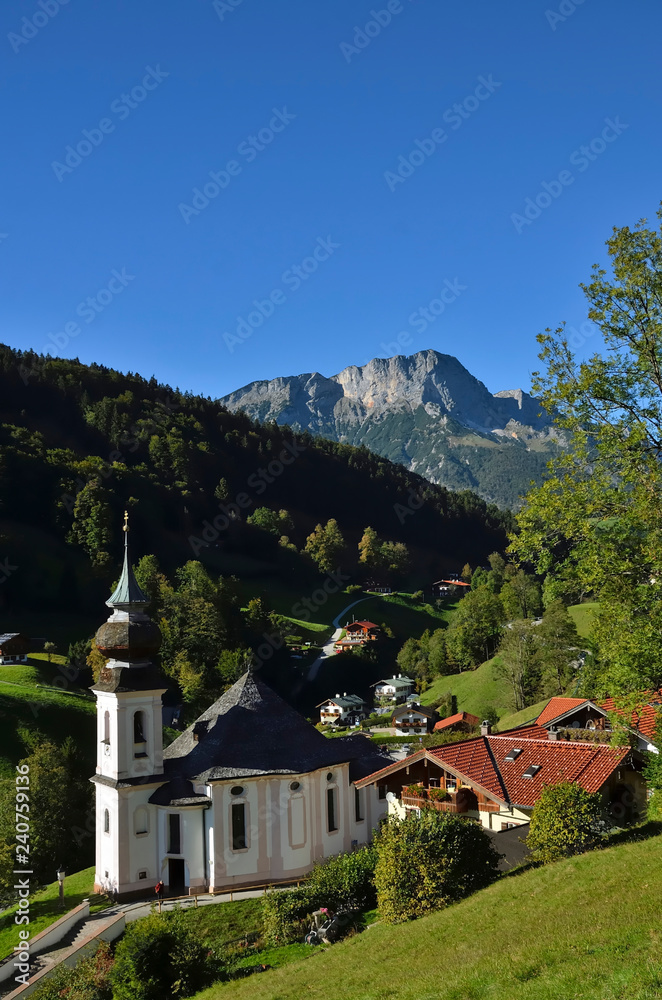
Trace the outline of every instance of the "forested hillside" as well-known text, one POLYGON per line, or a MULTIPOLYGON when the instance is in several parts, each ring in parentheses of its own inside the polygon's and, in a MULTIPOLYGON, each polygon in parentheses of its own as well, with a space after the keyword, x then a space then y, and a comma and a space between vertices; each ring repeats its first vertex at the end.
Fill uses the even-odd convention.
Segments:
POLYGON ((75 610, 96 615, 118 568, 123 510, 130 508, 135 557, 152 552, 166 571, 196 558, 215 572, 242 578, 314 579, 321 567, 300 553, 315 525, 335 518, 352 563, 365 528, 370 525, 382 539, 407 545, 406 578, 423 583, 465 563, 484 561, 488 553, 503 548, 510 517, 469 492, 455 494, 365 450, 292 433, 274 424, 258 425, 241 413, 230 413, 218 402, 100 366, 0 348, 0 530, 5 582, 0 590, 3 609, 75 610), (285 512, 286 537, 278 537, 245 520, 262 507, 285 512))

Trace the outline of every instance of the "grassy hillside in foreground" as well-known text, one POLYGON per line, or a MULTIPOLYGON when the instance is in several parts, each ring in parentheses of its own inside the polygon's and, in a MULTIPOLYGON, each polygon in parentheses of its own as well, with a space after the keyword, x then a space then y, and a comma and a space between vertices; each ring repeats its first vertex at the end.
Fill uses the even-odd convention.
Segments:
POLYGON ((662 836, 657 836, 617 846, 504 879, 455 906, 421 920, 394 927, 379 924, 325 952, 311 951, 313 958, 227 985, 218 985, 197 995, 199 999, 298 1000, 302 997, 341 1000, 609 1000, 652 1000, 662 995, 662 966, 659 961, 662 908, 662 836))

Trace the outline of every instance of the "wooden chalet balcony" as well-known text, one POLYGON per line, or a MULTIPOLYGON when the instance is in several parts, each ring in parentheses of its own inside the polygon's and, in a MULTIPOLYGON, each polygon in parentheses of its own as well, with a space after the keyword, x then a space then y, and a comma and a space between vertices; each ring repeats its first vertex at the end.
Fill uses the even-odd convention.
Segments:
POLYGON ((468 812, 471 807, 468 797, 457 793, 449 793, 449 799, 442 801, 436 801, 423 797, 407 794, 403 791, 401 797, 401 801, 404 806, 420 808, 430 808, 440 811, 461 814, 468 812))
POLYGON ((403 787, 401 798, 402 805, 406 807, 431 808, 441 811, 459 814, 465 814, 478 811, 492 813, 499 812, 500 807, 498 803, 485 799, 478 798, 470 789, 461 789, 456 792, 449 792, 449 799, 441 801, 436 801, 424 796, 408 794, 403 787))

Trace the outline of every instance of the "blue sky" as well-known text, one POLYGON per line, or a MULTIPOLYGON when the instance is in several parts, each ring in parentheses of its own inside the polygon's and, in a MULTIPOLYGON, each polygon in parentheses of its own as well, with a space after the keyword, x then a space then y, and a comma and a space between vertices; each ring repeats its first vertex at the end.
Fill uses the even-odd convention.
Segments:
MULTIPOLYGON (((603 256, 611 227, 653 217, 661 197, 659 55, 662 9, 654 0, 476 2, 312 0, 5 0, 0 9, 0 55, 4 80, 2 186, 0 217, 0 340, 9 344, 133 371, 216 397, 256 379, 316 370, 328 375, 375 357, 430 348, 455 355, 493 391, 528 385, 537 364, 535 334, 564 320, 579 330, 587 315, 579 284, 603 256)), ((579 353, 599 348, 599 336, 585 326, 579 353)))

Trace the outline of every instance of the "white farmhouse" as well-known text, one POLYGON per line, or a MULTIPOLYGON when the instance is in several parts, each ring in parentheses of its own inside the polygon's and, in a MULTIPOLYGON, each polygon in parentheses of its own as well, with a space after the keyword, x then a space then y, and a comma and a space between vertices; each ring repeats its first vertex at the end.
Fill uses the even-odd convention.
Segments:
POLYGON ((348 694, 346 692, 342 695, 336 694, 335 698, 330 698, 317 706, 320 710, 320 721, 324 724, 355 724, 366 717, 366 703, 358 695, 348 694))
POLYGON ((160 631, 144 612, 149 600, 135 581, 126 544, 122 577, 108 604, 113 613, 97 634, 96 643, 108 659, 94 688, 97 700, 96 839, 96 888, 123 899, 143 894, 162 879, 171 895, 298 879, 318 861, 368 841, 386 810, 385 793, 374 786, 360 791, 354 783, 387 763, 362 737, 327 739, 278 696, 256 674, 247 673, 164 751, 162 741, 162 682, 151 660, 160 647, 160 631))
POLYGON ((388 679, 379 681, 374 686, 376 700, 387 700, 397 704, 402 703, 415 689, 415 682, 411 678, 401 675, 388 679))

